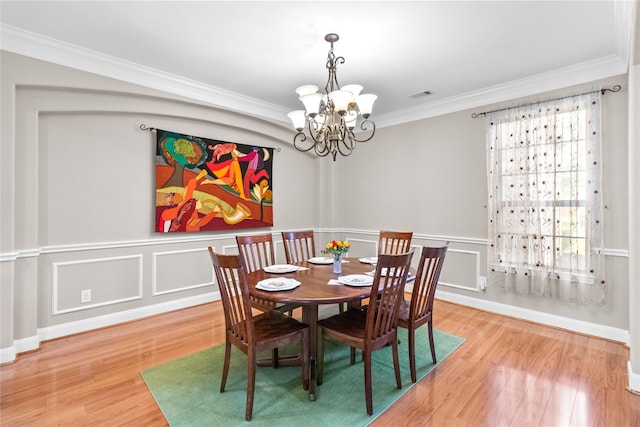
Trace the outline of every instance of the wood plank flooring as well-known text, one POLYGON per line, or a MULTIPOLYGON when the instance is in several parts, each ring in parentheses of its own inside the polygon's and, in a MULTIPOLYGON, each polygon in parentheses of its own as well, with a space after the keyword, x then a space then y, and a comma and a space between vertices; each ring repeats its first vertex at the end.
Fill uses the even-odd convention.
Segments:
MULTIPOLYGON (((465 338, 467 342, 377 419, 372 426, 459 426, 640 427, 640 396, 626 390, 629 352, 625 345, 497 315, 437 300, 433 327, 465 338)), ((223 342, 224 320, 220 301, 47 342, 39 350, 19 355, 17 361, 0 366, 1 385, 0 426, 84 426, 88 425, 123 426, 165 426, 166 421, 139 374, 141 370, 184 356, 223 342)), ((238 409, 239 421, 243 421, 244 407, 238 409)), ((219 385, 213 384, 212 392, 217 393, 219 385)), ((361 410, 365 412, 364 396, 361 410)))

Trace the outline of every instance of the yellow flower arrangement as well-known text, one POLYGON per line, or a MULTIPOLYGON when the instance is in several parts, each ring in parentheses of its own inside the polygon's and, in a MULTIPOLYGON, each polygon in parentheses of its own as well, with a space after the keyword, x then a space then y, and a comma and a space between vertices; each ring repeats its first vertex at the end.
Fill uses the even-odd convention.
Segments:
POLYGON ((334 240, 326 244, 326 248, 322 250, 323 253, 328 254, 333 254, 344 255, 349 251, 350 245, 348 241, 338 241, 334 240))

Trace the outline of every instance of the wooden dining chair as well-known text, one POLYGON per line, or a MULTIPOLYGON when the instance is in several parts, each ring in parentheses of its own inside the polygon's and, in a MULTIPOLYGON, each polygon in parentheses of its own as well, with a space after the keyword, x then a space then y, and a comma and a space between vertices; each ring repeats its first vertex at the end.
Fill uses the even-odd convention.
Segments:
POLYGON ((318 330, 318 384, 322 383, 324 371, 324 343, 325 339, 336 341, 351 347, 350 356, 350 363, 355 364, 355 348, 359 349, 363 352, 364 368, 364 383, 367 414, 373 414, 372 395, 371 360, 372 352, 391 344, 397 388, 402 388, 400 373, 397 336, 398 313, 413 253, 413 252, 395 255, 379 255, 369 300, 376 303, 370 303, 368 311, 352 308, 343 313, 335 315, 317 322, 318 330), (381 275, 384 268, 386 275, 381 275))
POLYGON ((399 254, 409 252, 412 238, 413 232, 401 232, 385 230, 381 230, 379 233, 378 254, 399 254))
POLYGON ((224 393, 230 365, 231 349, 232 344, 246 354, 248 359, 247 391, 245 417, 247 421, 251 420, 255 390, 255 380, 257 361, 257 356, 260 351, 270 350, 289 343, 299 342, 301 355, 302 375, 302 382, 304 390, 308 390, 309 384, 309 326, 273 310, 254 316, 252 314, 252 302, 249 296, 249 291, 244 264, 238 255, 228 255, 218 254, 208 247, 220 291, 225 317, 225 356, 220 391, 224 393))
POLYGON ((282 239, 284 247, 286 260, 287 263, 295 263, 305 261, 316 256, 316 251, 315 247, 314 234, 313 230, 307 230, 303 231, 296 231, 282 232, 282 239))
MULTIPOLYGON (((275 255, 273 239, 270 233, 256 235, 236 236, 237 246, 240 258, 248 274, 253 272, 275 264, 275 255)), ((252 307, 264 312, 275 310, 293 316, 293 310, 300 306, 293 304, 287 304, 277 303, 264 299, 251 296, 252 307)), ((298 356, 290 356, 280 357, 277 347, 272 350, 271 358, 259 359, 259 366, 270 365, 275 368, 281 365, 289 365, 299 363, 298 356)))
MULTIPOLYGON (((295 263, 305 261, 316 256, 316 251, 315 247, 314 234, 313 230, 307 230, 303 231, 298 231, 282 232, 282 238, 285 251, 285 255, 287 263, 295 263)), ((344 310, 344 304, 338 304, 338 309, 341 314, 344 310)))
MULTIPOLYGON (((256 235, 236 236, 237 247, 240 257, 243 262, 247 273, 253 272, 275 264, 275 255, 273 239, 270 233, 256 235)), ((277 310, 283 312, 290 312, 297 306, 280 304, 251 296, 253 307, 261 311, 277 310)))
POLYGON ((437 285, 448 247, 448 241, 445 246, 437 247, 423 246, 415 279, 413 283, 413 288, 410 301, 402 300, 399 313, 398 326, 408 329, 408 344, 411 378, 412 382, 416 383, 415 338, 416 329, 426 324, 428 325, 428 336, 433 363, 436 363, 436 358, 432 324, 434 298, 437 285))
POLYGON ((412 238, 413 232, 403 232, 384 230, 379 231, 378 251, 378 255, 383 254, 399 254, 409 252, 412 238))

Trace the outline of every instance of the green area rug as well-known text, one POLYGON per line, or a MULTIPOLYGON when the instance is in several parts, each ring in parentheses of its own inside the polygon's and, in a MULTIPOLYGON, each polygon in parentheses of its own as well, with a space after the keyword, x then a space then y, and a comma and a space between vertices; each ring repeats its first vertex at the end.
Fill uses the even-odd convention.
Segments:
MULTIPOLYGON (((399 352, 403 389, 397 390, 390 346, 373 352, 372 370, 373 402, 374 415, 368 417, 366 413, 363 364, 359 352, 354 366, 349 364, 349 348, 329 341, 325 345, 324 383, 316 388, 317 400, 311 402, 302 387, 300 367, 283 367, 276 369, 264 367, 257 368, 255 397, 252 422, 244 420, 246 396, 247 359, 243 353, 234 348, 225 393, 219 392, 224 354, 224 344, 142 371, 141 374, 167 420, 171 426, 237 426, 241 425, 262 426, 365 426, 371 422, 414 385, 410 379, 407 344, 407 330, 399 328, 399 352)), ((426 326, 417 331, 417 376, 419 381, 438 365, 432 363, 428 343, 426 326)), ((461 338, 434 329, 434 335, 438 364, 445 360, 465 340, 461 338)))

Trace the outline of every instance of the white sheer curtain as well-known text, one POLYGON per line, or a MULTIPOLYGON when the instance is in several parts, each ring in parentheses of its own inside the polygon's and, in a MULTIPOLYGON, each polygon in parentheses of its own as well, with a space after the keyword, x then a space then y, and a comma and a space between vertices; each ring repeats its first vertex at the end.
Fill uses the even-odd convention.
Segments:
POLYGON ((606 301, 606 284, 604 279, 603 238, 601 176, 600 90, 587 94, 487 113, 486 125, 489 197, 488 205, 489 219, 488 286, 495 286, 523 294, 531 294, 584 304, 603 305, 606 301))

